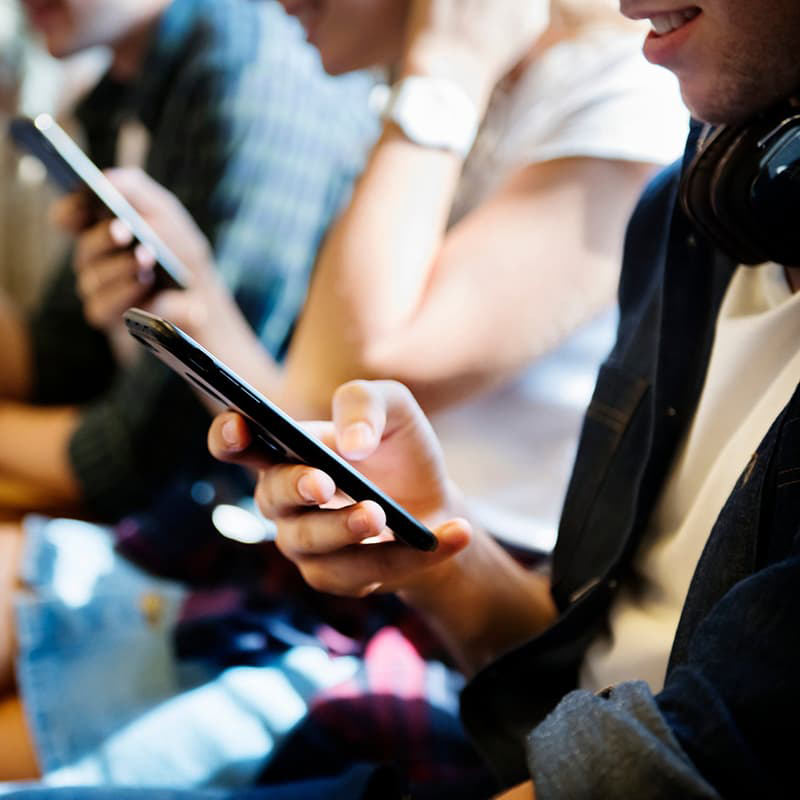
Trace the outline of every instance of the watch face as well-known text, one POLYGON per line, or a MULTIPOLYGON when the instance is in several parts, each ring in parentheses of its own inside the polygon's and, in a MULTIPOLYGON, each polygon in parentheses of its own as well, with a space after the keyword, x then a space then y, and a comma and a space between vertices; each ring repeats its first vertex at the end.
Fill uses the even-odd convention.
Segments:
POLYGON ((393 88, 391 98, 384 117, 394 122, 410 140, 423 146, 446 149, 465 155, 469 150, 474 140, 479 120, 477 109, 465 92, 456 84, 448 80, 413 76, 403 80, 393 88))

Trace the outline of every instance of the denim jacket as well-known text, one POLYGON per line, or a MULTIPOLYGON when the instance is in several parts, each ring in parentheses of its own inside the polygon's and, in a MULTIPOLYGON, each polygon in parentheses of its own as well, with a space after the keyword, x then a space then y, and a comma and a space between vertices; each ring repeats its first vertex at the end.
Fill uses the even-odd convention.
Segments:
MULTIPOLYGON (((477 675, 462 694, 462 719, 504 785, 534 776, 538 798, 798 796, 788 751, 795 742, 793 723, 800 704, 800 545, 796 537, 800 514, 800 392, 794 396, 764 438, 717 519, 690 586, 673 647, 664 690, 653 698, 644 683, 621 684, 598 695, 574 690, 583 653, 605 619, 610 602, 631 561, 701 394, 719 308, 736 265, 693 231, 677 200, 680 163, 657 177, 640 200, 628 230, 619 295, 620 319, 617 344, 602 368, 585 421, 553 559, 553 593, 561 616, 546 633, 511 651, 477 675)), ((694 130, 683 164, 693 155, 694 130)))

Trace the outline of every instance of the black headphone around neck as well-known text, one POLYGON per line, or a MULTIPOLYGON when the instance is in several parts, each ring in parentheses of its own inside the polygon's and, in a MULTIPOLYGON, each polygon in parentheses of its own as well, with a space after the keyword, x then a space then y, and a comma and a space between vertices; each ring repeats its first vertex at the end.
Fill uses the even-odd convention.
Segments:
POLYGON ((800 96, 796 95, 740 124, 706 128, 701 135, 697 151, 682 180, 680 194, 682 205, 694 225, 740 264, 752 265, 773 261, 788 266, 800 266, 800 96))

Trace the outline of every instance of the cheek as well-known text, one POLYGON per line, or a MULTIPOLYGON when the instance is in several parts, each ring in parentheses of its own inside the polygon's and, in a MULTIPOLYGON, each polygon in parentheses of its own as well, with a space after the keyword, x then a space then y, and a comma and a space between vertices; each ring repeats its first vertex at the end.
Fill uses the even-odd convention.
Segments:
POLYGON ((311 41, 319 48, 325 68, 333 74, 376 66, 385 66, 395 62, 400 56, 409 4, 407 0, 393 0, 389 2, 375 2, 371 0, 355 0, 346 7, 340 5, 326 8, 311 36, 311 41))

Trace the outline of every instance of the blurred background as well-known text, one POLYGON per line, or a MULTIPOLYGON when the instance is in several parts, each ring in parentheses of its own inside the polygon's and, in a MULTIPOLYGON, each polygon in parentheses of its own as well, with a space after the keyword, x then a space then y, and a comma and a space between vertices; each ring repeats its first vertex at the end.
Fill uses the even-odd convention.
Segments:
POLYGON ((30 308, 37 298, 48 270, 60 261, 57 257, 66 245, 64 241, 46 221, 54 194, 47 182, 41 165, 31 157, 19 155, 7 136, 7 123, 10 117, 19 113, 34 115, 41 112, 51 113, 75 133, 70 121, 70 111, 79 97, 92 85, 106 62, 106 53, 95 51, 58 63, 40 48, 27 30, 16 0, 0 0, 0 287, 25 308, 30 308))

